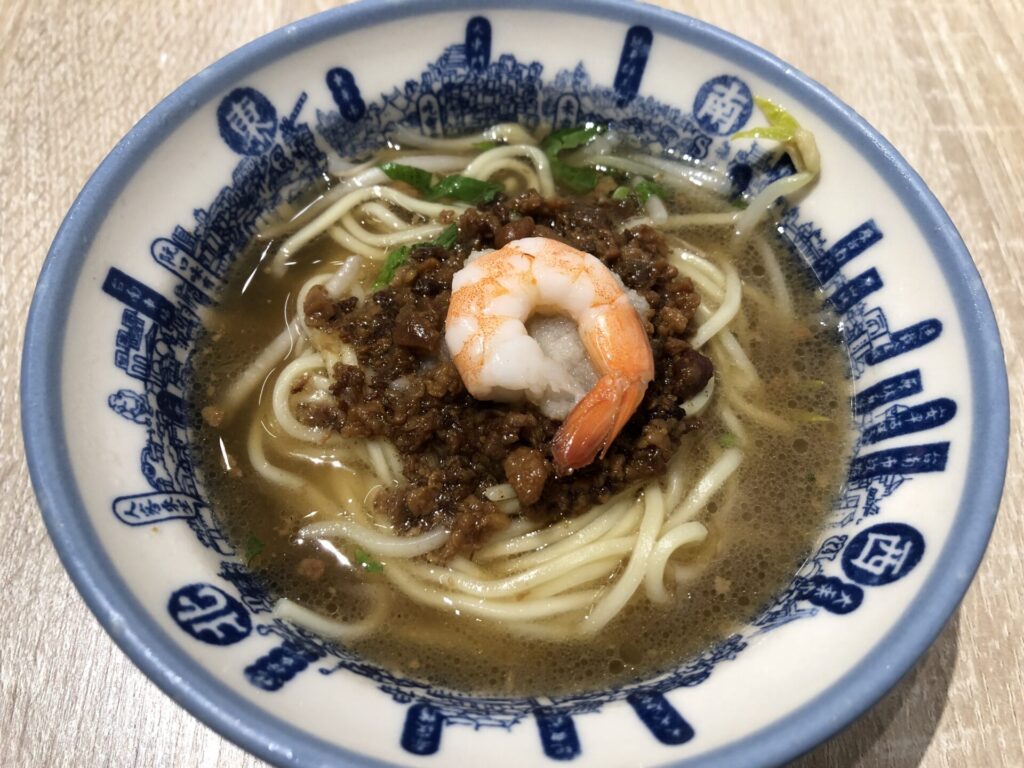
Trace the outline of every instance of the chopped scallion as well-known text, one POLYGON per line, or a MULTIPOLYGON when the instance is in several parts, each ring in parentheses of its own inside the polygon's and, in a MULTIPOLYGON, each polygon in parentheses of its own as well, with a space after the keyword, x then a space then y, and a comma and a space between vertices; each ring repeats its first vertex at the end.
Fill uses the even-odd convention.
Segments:
POLYGON ((554 132, 545 138, 541 145, 541 149, 549 156, 554 156, 562 151, 578 148, 587 144, 606 130, 605 126, 593 123, 585 123, 584 125, 568 127, 554 132))
POLYGON ((406 183, 425 195, 429 193, 433 184, 433 177, 431 173, 425 170, 411 166, 392 162, 381 164, 380 168, 389 178, 406 183))
POLYGON ((245 558, 247 563, 252 561, 263 551, 264 545, 261 540, 254 536, 249 536, 245 544, 245 558))
POLYGON ((489 182, 458 175, 447 176, 435 185, 433 181, 433 174, 425 170, 411 166, 393 162, 389 162, 378 166, 391 179, 409 184, 430 200, 450 198, 473 204, 492 201, 501 190, 500 186, 489 182))
POLYGON ((385 263, 374 282, 372 288, 373 291, 377 291, 390 283, 399 267, 403 265, 408 258, 409 250, 409 246, 403 245, 388 253, 385 263))
POLYGON ((384 569, 384 565, 372 558, 370 554, 361 549, 355 549, 355 560, 369 573, 381 573, 384 569))
POLYGON ((458 238, 458 229, 457 225, 452 223, 433 240, 429 244, 447 249, 450 249, 456 242, 458 238))
MULTIPOLYGON (((377 291, 389 284, 397 271, 407 260, 412 246, 403 245, 388 254, 385 263, 373 284, 372 290, 377 291)), ((451 224, 433 240, 421 244, 436 246, 448 249, 454 245, 458 237, 458 229, 456 224, 451 224)))
POLYGON ((475 204, 490 202, 495 198, 502 189, 500 185, 460 175, 452 175, 444 178, 427 192, 428 199, 435 200, 443 198, 452 198, 464 202, 475 204))
POLYGON ((580 194, 593 190, 601 175, 592 168, 570 165, 556 158, 551 158, 551 165, 552 175, 557 183, 575 193, 580 194))
POLYGON ((646 179, 642 179, 631 188, 638 198, 641 204, 646 204, 650 197, 655 196, 665 200, 670 198, 669 192, 661 185, 651 180, 646 179))
POLYGON ((549 158, 553 177, 557 183, 575 193, 583 193, 593 190, 601 175, 592 168, 569 165, 558 158, 560 152, 584 146, 605 130, 605 126, 592 123, 582 125, 562 129, 551 134, 542 142, 541 148, 549 158))

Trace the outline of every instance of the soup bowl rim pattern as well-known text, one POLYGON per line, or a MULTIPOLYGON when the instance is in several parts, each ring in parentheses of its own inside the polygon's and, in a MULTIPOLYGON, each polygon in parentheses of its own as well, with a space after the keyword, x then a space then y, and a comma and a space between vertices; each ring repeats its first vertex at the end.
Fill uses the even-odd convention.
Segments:
POLYGON ((543 9, 578 13, 630 24, 647 24, 660 33, 732 58, 800 100, 802 107, 833 118, 835 131, 884 177, 924 233, 949 286, 972 343, 969 349, 974 408, 968 472, 974 487, 961 498, 951 533, 937 564, 907 612, 860 662, 823 693, 771 725, 740 740, 686 761, 686 765, 731 765, 746 761, 779 762, 806 751, 852 721, 890 688, 933 641, 962 598, 983 555, 998 509, 1008 450, 1009 415, 1006 372, 989 300, 966 247, 939 202, 893 146, 828 90, 760 48, 705 23, 662 10, 618 0, 569 0, 556 4, 542 0, 461 2, 426 0, 414 3, 372 0, 322 13, 267 34, 221 59, 182 85, 140 120, 101 163, 72 206, 51 247, 38 282, 26 332, 22 373, 22 418, 29 469, 45 522, 63 563, 87 604, 116 643, 161 689, 206 724, 259 757, 279 765, 313 765, 340 758, 358 765, 385 765, 381 761, 320 740, 251 703, 207 675, 154 620, 117 573, 85 513, 83 501, 73 480, 63 418, 52 418, 52 403, 59 402, 64 338, 70 300, 91 242, 119 193, 160 143, 188 118, 251 71, 276 62, 292 52, 341 33, 404 17, 451 10, 543 9))

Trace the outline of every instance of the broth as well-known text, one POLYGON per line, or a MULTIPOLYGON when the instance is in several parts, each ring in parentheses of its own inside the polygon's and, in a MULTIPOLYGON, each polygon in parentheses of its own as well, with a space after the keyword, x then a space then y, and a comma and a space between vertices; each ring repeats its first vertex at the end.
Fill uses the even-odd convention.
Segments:
MULTIPOLYGON (((733 261, 747 288, 743 317, 734 321, 746 340, 746 350, 766 387, 760 402, 793 418, 792 430, 783 433, 746 421, 746 455, 735 479, 698 514, 709 533, 704 543, 683 548, 673 558, 668 582, 675 596, 669 606, 655 605, 638 592, 619 615, 594 636, 557 642, 510 632, 494 622, 424 606, 393 589, 389 616, 381 630, 348 643, 361 656, 394 672, 458 690, 501 695, 550 695, 602 688, 653 675, 676 665, 747 624, 781 592, 810 552, 841 482, 850 451, 848 368, 834 318, 825 309, 817 286, 765 225, 757 233, 774 251, 792 297, 793 319, 781 319, 771 305, 772 277, 759 250, 750 244, 733 261)), ((284 596, 334 620, 352 622, 366 614, 375 595, 365 585, 388 585, 381 563, 350 544, 296 538, 319 504, 302 489, 284 490, 255 472, 246 447, 254 423, 275 441, 281 432, 268 415, 267 399, 286 360, 278 364, 237 415, 213 427, 198 415, 283 329, 296 312, 296 292, 310 277, 343 260, 338 246, 326 236, 307 246, 281 279, 266 273, 267 258, 278 244, 257 241, 242 256, 194 356, 196 451, 209 501, 238 550, 275 596, 284 596)), ((316 464, 289 454, 285 440, 272 461, 311 486, 346 495, 342 505, 361 506, 380 484, 369 468, 340 448, 316 464)), ((680 450, 694 477, 737 438, 713 409, 700 417, 702 427, 683 436, 680 450)), ((702 252, 728 251, 728 230, 706 227, 687 229, 687 241, 702 252)), ((368 261, 358 277, 363 292, 370 293, 380 266, 368 261)), ((682 210, 694 210, 681 196, 676 202, 682 210)), ((718 367, 716 377, 730 376, 730 369, 718 367)))

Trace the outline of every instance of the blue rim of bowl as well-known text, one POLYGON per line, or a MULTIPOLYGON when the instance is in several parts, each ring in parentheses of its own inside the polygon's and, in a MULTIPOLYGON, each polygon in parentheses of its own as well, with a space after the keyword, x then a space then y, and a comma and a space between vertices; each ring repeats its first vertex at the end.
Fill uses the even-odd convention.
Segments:
POLYGON ((800 755, 845 727, 889 690, 927 649, 959 604, 982 558, 999 506, 1008 453, 1009 417, 1007 380, 998 330, 981 279, 957 230, 932 193, 891 144, 831 92, 763 49, 703 22, 660 9, 623 0, 364 0, 284 27, 241 47, 187 81, 138 122, 96 169, 64 219, 43 266, 30 311, 25 338, 21 382, 23 432, 32 482, 51 538, 77 589, 107 632, 136 665, 170 697, 219 734, 278 767, 341 764, 364 766, 392 765, 324 741, 272 715, 210 677, 170 637, 135 599, 99 542, 73 479, 61 412, 56 419, 53 409, 60 406, 62 359, 69 306, 86 253, 117 196, 154 149, 186 119, 250 73, 310 44, 378 23, 437 12, 529 9, 567 12, 652 27, 656 32, 717 54, 755 72, 779 91, 825 120, 875 168, 902 201, 933 252, 949 285, 967 337, 973 401, 973 425, 967 473, 972 487, 961 499, 947 543, 919 595, 897 624, 848 673, 813 700, 775 722, 731 744, 665 765, 692 768, 777 764, 800 755))

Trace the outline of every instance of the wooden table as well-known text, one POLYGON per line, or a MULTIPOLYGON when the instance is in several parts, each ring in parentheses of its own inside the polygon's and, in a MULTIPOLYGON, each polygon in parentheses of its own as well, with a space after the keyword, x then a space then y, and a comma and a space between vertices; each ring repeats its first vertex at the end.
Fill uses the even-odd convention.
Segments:
MULTIPOLYGON (((316 0, 193 3, 182 0, 62 4, 59 0, 0 0, 0 298, 0 483, 0 766, 254 766, 263 764, 219 737, 167 698, 121 654, 91 616, 60 565, 42 524, 25 468, 18 413, 18 371, 24 324, 36 276, 62 217, 92 170, 131 125, 187 77, 258 35, 329 6, 316 0)), ((663 0, 662 5, 699 17, 758 43, 825 84, 890 139, 924 178, 949 212, 974 256, 995 305, 1010 373, 1012 408, 1019 414, 1024 393, 1019 339, 1024 338, 1024 77, 1024 8, 1018 0, 663 0)), ((966 599, 936 643, 905 679, 855 725, 798 762, 801 767, 1024 766, 1024 508, 1024 453, 1019 431, 1014 431, 1003 506, 986 559, 966 599)))

